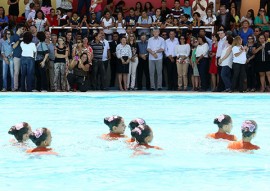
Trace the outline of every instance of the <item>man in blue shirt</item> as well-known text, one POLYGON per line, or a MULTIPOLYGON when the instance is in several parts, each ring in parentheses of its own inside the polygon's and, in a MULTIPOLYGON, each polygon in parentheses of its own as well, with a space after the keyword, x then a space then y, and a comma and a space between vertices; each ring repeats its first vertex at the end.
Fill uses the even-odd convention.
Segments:
POLYGON ((25 26, 22 24, 18 24, 16 28, 17 29, 15 34, 12 37, 13 48, 14 66, 14 90, 17 91, 18 91, 19 85, 19 78, 20 66, 20 62, 22 51, 21 46, 20 48, 20 43, 22 40, 22 35, 25 30, 25 26))

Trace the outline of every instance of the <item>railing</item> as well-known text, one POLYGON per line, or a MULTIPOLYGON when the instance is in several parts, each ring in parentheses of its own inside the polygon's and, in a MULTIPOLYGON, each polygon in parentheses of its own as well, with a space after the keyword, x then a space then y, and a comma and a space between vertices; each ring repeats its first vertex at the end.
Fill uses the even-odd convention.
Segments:
MULTIPOLYGON (((49 27, 49 29, 50 33, 52 29, 88 29, 92 30, 97 29, 105 29, 102 27, 76 27, 78 28, 70 27, 66 27, 56 26, 52 26, 54 27, 49 27)), ((192 27, 193 30, 193 28, 198 29, 202 28, 205 29, 211 29, 212 33, 214 33, 214 26, 201 26, 199 27, 192 27)), ((163 29, 189 29, 189 27, 166 27, 164 28, 160 28, 163 29)), ((141 27, 136 27, 136 29, 152 29, 155 27, 147 27, 149 28, 141 27)), ((119 28, 116 27, 112 27, 108 29, 116 30, 119 28)))

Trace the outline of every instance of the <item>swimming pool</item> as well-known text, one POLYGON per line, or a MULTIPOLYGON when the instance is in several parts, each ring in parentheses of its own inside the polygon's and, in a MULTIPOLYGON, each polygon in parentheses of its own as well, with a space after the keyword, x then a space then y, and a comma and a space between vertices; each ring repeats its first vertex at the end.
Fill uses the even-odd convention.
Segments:
MULTIPOLYGON (((270 172, 270 149, 269 145, 270 131, 269 127, 270 105, 270 94, 209 94, 147 93, 131 93, 107 92, 90 94, 70 93, 65 94, 49 93, 45 94, 29 93, 0 94, 0 187, 0 191, 59 190, 67 191, 80 190, 150 190, 219 191, 231 189, 243 190, 269 190, 270 172), (122 141, 107 142, 98 138, 101 134, 108 132, 108 128, 103 123, 103 118, 114 114, 123 116, 127 125, 132 118, 141 117, 154 129, 154 139, 152 145, 163 147, 164 151, 150 150, 151 155, 131 158, 132 152, 122 141), (213 123, 213 119, 221 113, 226 113, 232 116, 234 126, 232 132, 240 139, 240 127, 243 120, 248 119, 253 119, 257 121, 259 130, 253 142, 262 148, 252 154, 232 152, 227 150, 227 142, 209 140, 204 138, 207 133, 214 132, 218 129, 213 123), (23 121, 29 122, 33 129, 40 127, 49 127, 52 132, 52 147, 61 156, 35 156, 27 154, 20 148, 12 146, 8 141, 13 137, 7 134, 8 129, 14 124, 23 121)), ((126 128, 126 135, 130 136, 130 131, 126 128)), ((29 141, 30 147, 34 145, 29 141)))

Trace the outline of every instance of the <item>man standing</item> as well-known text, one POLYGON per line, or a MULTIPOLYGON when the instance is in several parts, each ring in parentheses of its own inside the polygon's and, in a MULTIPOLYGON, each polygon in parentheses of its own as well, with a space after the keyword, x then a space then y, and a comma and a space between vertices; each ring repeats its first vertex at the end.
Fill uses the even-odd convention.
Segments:
POLYGON ((206 14, 207 2, 204 0, 194 0, 192 4, 192 7, 193 13, 198 12, 200 15, 202 19, 206 14))
POLYGON ((119 34, 116 32, 113 33, 113 38, 111 42, 109 43, 110 47, 111 57, 110 65, 111 73, 110 87, 114 87, 115 83, 116 71, 116 64, 118 60, 117 59, 116 52, 116 48, 119 43, 119 34))
POLYGON ((155 90, 155 71, 157 71, 157 88, 159 91, 162 90, 162 66, 163 52, 165 47, 165 43, 164 39, 159 36, 160 32, 158 28, 154 28, 153 31, 153 37, 150 38, 148 42, 147 50, 149 53, 149 68, 150 78, 151 90, 155 90))
POLYGON ((168 86, 168 90, 177 90, 177 74, 176 59, 175 50, 174 52, 175 46, 179 44, 179 42, 177 38, 175 38, 175 31, 171 30, 169 34, 169 40, 168 38, 165 42, 165 53, 166 59, 165 57, 165 62, 167 66, 167 70, 168 86))
POLYGON ((18 91, 19 85, 19 78, 20 66, 20 62, 22 51, 22 50, 20 46, 20 42, 22 41, 22 34, 23 34, 25 30, 25 26, 22 24, 18 24, 16 34, 15 33, 12 37, 13 48, 14 66, 14 90, 17 91, 18 91))
MULTIPOLYGON (((101 41, 103 44, 103 49, 104 47, 103 52, 102 61, 105 69, 105 73, 104 76, 106 83, 107 81, 107 75, 108 67, 111 57, 109 42, 105 39, 105 34, 103 30, 100 30, 99 33, 101 37, 101 41)), ((107 83, 103 85, 105 85, 104 90, 108 89, 107 88, 107 84, 107 83)))
POLYGON ((219 30, 219 27, 224 26, 224 30, 227 31, 231 29, 231 23, 235 24, 235 20, 233 16, 229 13, 226 12, 226 7, 225 5, 221 5, 220 8, 220 13, 217 17, 215 24, 218 28, 219 30))
MULTIPOLYGON (((218 63, 221 56, 222 51, 225 47, 225 42, 227 38, 226 39, 225 31, 223 30, 221 30, 218 32, 220 39, 218 43, 218 46, 216 54, 217 61, 216 62, 218 63)), ((224 84, 221 78, 221 72, 222 66, 219 66, 218 64, 218 75, 220 76, 217 89, 218 92, 222 92, 225 88, 224 84)))
POLYGON ((101 41, 101 36, 99 33, 95 33, 94 35, 94 39, 91 43, 91 46, 93 50, 93 60, 92 64, 93 70, 92 83, 94 90, 103 89, 104 89, 104 81, 105 69, 102 61, 104 46, 103 48, 103 44, 101 41), (98 76, 100 76, 100 83, 98 83, 98 76), (97 86, 100 85, 100 87, 97 86))
POLYGON ((148 90, 150 90, 150 86, 149 69, 148 54, 147 49, 148 43, 146 39, 147 38, 145 33, 142 33, 140 38, 141 40, 138 44, 139 61, 137 69, 138 73, 137 80, 137 84, 138 90, 142 90, 142 85, 143 73, 145 74, 146 88, 148 90))

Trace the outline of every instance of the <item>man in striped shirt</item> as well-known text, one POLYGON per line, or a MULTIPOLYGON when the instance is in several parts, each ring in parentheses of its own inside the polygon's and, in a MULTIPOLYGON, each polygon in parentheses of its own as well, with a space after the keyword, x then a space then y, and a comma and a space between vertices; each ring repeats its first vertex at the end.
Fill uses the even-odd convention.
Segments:
POLYGON ((93 90, 104 90, 105 80, 104 82, 105 76, 105 69, 104 65, 102 61, 103 53, 104 49, 103 44, 101 41, 101 34, 97 33, 95 33, 94 35, 94 39, 90 44, 93 50, 93 60, 92 65, 93 69, 92 74, 92 80, 93 90), (100 82, 99 80, 100 78, 100 82))

